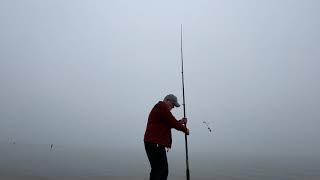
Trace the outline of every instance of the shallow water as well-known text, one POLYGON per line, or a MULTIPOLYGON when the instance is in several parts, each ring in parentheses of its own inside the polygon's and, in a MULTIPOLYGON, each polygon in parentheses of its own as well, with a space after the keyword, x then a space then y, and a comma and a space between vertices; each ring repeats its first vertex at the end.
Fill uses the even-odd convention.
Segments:
MULTIPOLYGON (((147 180, 150 168, 143 147, 138 150, 119 149, 97 148, 86 148, 62 146, 54 146, 52 150, 49 145, 0 144, 0 176, 15 176, 16 178, 29 176, 35 179, 74 179, 126 179, 130 178, 131 180, 138 179, 147 180)), ((317 156, 280 156, 237 155, 201 153, 191 153, 189 158, 191 179, 204 180, 212 180, 216 179, 223 180, 294 180, 302 179, 315 180, 320 178, 320 158, 317 156)), ((174 151, 168 152, 169 168, 169 180, 185 180, 185 164, 184 153, 178 153, 174 151)))

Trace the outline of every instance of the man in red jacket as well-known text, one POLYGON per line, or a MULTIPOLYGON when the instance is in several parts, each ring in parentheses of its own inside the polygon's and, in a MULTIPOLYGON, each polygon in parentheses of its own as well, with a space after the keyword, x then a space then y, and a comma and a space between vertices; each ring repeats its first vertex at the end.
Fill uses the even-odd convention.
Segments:
POLYGON ((166 153, 165 148, 171 148, 172 140, 171 132, 171 128, 181 131, 189 135, 189 130, 184 126, 187 122, 187 118, 183 118, 178 121, 172 114, 170 111, 175 107, 181 107, 177 100, 177 97, 172 94, 170 94, 165 97, 163 101, 160 101, 154 106, 149 115, 146 130, 144 136, 144 140, 145 148, 151 167, 150 180, 166 180, 168 175, 168 165, 166 153))

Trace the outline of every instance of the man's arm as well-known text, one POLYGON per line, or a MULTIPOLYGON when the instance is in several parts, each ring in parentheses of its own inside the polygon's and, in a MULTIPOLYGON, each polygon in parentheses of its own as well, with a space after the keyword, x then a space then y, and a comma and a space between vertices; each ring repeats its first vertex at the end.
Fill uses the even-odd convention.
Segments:
POLYGON ((183 125, 184 124, 180 122, 176 120, 176 119, 172 114, 170 111, 164 111, 163 114, 164 117, 163 118, 167 123, 167 125, 168 123, 170 127, 183 132, 189 134, 189 132, 187 128, 183 125))

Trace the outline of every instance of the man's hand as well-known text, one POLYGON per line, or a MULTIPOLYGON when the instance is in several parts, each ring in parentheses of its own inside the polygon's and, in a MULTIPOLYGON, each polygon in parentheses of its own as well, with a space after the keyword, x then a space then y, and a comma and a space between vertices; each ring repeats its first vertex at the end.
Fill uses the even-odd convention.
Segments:
POLYGON ((191 134, 190 133, 189 129, 187 128, 186 136, 187 135, 191 134))
POLYGON ((181 118, 183 119, 179 120, 180 123, 186 125, 187 123, 187 118, 181 118))
MULTIPOLYGON (((181 118, 183 119, 179 120, 179 124, 180 123, 184 125, 188 124, 187 123, 187 118, 181 118)), ((190 131, 187 127, 187 131, 184 133, 187 135, 191 134, 190 133, 190 131)))

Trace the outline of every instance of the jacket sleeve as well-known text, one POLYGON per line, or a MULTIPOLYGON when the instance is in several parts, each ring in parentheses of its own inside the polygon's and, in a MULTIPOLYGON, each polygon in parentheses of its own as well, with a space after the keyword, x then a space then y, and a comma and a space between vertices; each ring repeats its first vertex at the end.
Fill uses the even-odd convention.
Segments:
POLYGON ((165 111, 165 109, 162 113, 164 121, 170 126, 170 127, 175 129, 186 133, 187 132, 187 128, 178 121, 176 119, 172 114, 170 111, 165 111))

